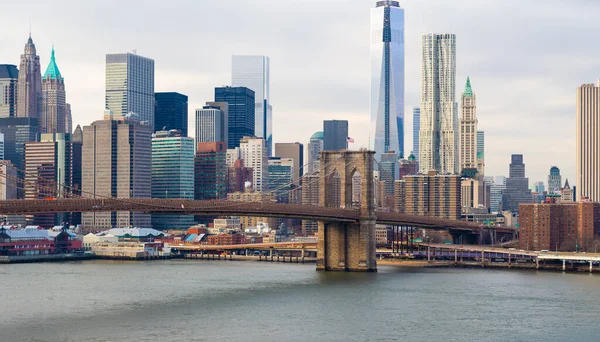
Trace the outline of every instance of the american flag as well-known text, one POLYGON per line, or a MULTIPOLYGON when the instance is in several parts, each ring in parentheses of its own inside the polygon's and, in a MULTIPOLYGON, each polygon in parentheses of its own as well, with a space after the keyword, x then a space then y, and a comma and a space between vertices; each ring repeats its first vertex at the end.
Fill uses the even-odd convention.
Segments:
POLYGON ((347 142, 350 143, 354 143, 355 142, 353 138, 349 137, 347 137, 347 142))

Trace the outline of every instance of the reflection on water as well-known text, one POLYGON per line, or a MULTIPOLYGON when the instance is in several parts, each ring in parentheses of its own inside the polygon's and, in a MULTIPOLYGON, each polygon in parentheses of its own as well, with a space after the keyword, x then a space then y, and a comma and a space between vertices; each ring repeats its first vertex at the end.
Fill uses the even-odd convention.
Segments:
POLYGON ((512 340, 535 341, 596 341, 600 331, 596 323, 600 317, 600 277, 592 275, 468 269, 433 269, 380 267, 379 273, 332 273, 316 272, 313 265, 283 264, 252 262, 167 260, 147 262, 96 261, 62 263, 0 265, 0 341, 212 341, 216 340, 271 341, 279 340, 349 341, 397 341, 501 341, 512 340))

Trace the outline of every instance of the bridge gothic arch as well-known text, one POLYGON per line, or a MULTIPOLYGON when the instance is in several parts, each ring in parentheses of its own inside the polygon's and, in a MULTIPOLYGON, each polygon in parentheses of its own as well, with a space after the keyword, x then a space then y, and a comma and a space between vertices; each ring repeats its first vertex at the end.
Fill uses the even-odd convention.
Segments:
POLYGON ((347 151, 323 151, 320 155, 320 206, 327 207, 338 206, 347 209, 356 208, 359 212, 359 222, 352 223, 323 221, 319 223, 317 269, 328 271, 376 271, 375 227, 376 219, 375 214, 373 173, 375 152, 371 151, 347 151), (353 179, 355 175, 360 175, 359 183, 354 185, 360 184, 360 196, 353 197, 353 179), (339 200, 337 197, 338 187, 335 177, 339 173, 339 200))

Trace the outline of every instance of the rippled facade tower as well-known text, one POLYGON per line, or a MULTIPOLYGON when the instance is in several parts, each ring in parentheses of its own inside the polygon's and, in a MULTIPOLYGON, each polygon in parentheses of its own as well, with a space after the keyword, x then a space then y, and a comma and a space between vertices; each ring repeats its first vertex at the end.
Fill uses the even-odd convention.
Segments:
POLYGON ((426 173, 434 169, 441 174, 457 174, 459 170, 459 145, 458 106, 455 100, 456 68, 456 36, 452 34, 422 34, 421 101, 419 144, 419 173, 426 173))
POLYGON ((17 117, 28 117, 37 119, 41 118, 42 95, 40 62, 39 57, 36 52, 36 49, 30 34, 23 53, 21 56, 19 69, 17 103, 17 117))
POLYGON ((52 49, 50 62, 42 78, 42 112, 40 124, 42 133, 72 133, 67 130, 67 111, 66 94, 64 80, 59 70, 55 60, 55 56, 54 47, 52 49))
POLYGON ((374 149, 376 153, 375 159, 380 160, 381 154, 394 151, 401 157, 404 155, 404 63, 405 59, 404 52, 404 10, 400 7, 398 1, 377 1, 376 8, 371 9, 371 76, 370 135, 370 148, 374 149))

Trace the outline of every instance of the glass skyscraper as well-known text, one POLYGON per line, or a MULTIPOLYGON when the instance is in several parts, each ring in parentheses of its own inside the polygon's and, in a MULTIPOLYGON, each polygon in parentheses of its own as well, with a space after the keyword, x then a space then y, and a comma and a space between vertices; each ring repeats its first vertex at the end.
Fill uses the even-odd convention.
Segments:
POLYGON ((227 117, 228 124, 227 143, 227 148, 232 149, 240 146, 240 140, 244 137, 250 137, 255 136, 255 95, 254 91, 246 87, 219 87, 215 89, 215 102, 224 102, 228 104, 227 117))
POLYGON ((273 125, 272 112, 272 108, 270 96, 270 58, 265 56, 233 55, 232 58, 232 86, 241 86, 246 87, 254 91, 255 95, 255 131, 254 135, 265 139, 268 151, 268 155, 271 156, 273 151, 272 147, 272 129, 273 125))
MULTIPOLYGON (((158 131, 152 139, 152 198, 173 198, 194 199, 194 139, 189 137, 182 136, 174 131, 158 131)), ((162 230, 169 229, 186 229, 194 224, 193 216, 187 215, 160 215, 154 214, 152 217, 152 225, 154 229, 162 230)))
POLYGON ((145 122, 154 129, 154 60, 131 53, 124 53, 122 54, 106 54, 106 61, 105 109, 109 109, 118 115, 126 116, 133 113, 132 118, 141 122, 145 122))
POLYGON ((376 153, 376 159, 379 160, 382 153, 394 151, 401 157, 405 155, 404 146, 404 53, 404 12, 397 1, 384 0, 376 2, 376 8, 371 9, 371 65, 370 146, 376 153))
POLYGON ((323 150, 328 151, 346 150, 348 146, 348 120, 325 120, 323 123, 323 150))
POLYGON ((290 203, 290 192, 292 188, 294 165, 294 160, 291 158, 272 157, 268 160, 269 188, 273 192, 278 203, 290 203))
POLYGON ((177 130, 181 131, 182 135, 186 137, 188 136, 188 96, 175 92, 163 92, 161 93, 155 93, 155 102, 154 131, 171 130, 177 130))
POLYGON ((412 153, 418 163, 419 151, 419 143, 420 121, 420 107, 414 107, 413 110, 413 153, 412 153))

